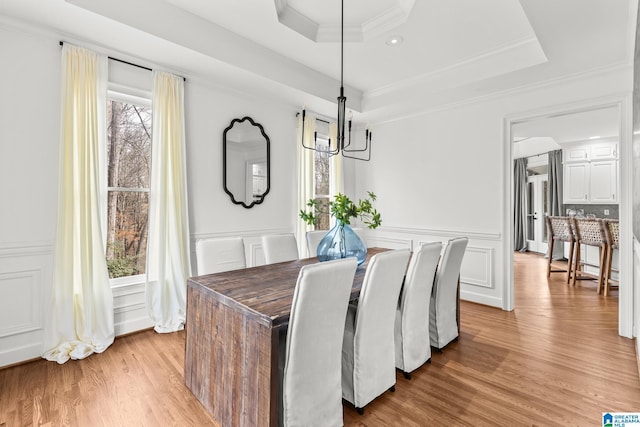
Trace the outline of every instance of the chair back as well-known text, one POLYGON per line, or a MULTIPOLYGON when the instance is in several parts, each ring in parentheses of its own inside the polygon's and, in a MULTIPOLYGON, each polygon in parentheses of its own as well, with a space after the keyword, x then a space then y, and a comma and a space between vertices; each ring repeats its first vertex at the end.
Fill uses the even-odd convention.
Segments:
POLYGON ((431 346, 441 349, 458 336, 457 311, 457 294, 461 265, 468 242, 468 237, 450 239, 446 244, 437 272, 431 297, 430 316, 430 330, 431 346))
POLYGON ((262 245, 264 252, 266 264, 270 264, 294 260, 299 258, 296 237, 292 234, 284 234, 282 235, 270 235, 262 236, 262 245))
POLYGON ((429 318, 430 298, 435 275, 442 248, 442 242, 434 242, 421 245, 413 254, 411 258, 400 297, 399 305, 396 316, 395 344, 396 350, 396 367, 408 373, 416 369, 426 362, 431 356, 431 351, 429 335, 429 318))
POLYGON ((357 264, 356 258, 343 259, 303 266, 300 271, 294 293, 286 339, 285 362, 282 381, 282 396, 284 426, 343 425, 343 416, 341 378, 341 353, 346 313, 357 264))
POLYGON ((606 240, 604 233, 604 228, 601 220, 593 218, 574 218, 574 226, 576 235, 576 239, 579 243, 591 246, 602 246, 606 240))
POLYGON ((400 290, 410 257, 410 251, 406 249, 398 249, 377 254, 371 257, 366 271, 357 306, 353 339, 353 390, 355 394, 355 406, 362 407, 395 384, 394 325, 400 290))
POLYGON ((613 248, 619 248, 619 220, 603 220, 603 227, 606 241, 609 246, 613 248))
POLYGON ((319 244, 323 237, 327 234, 328 230, 317 230, 315 231, 310 231, 306 232, 307 247, 308 249, 309 257, 317 257, 317 249, 319 244))
POLYGON ((201 275, 246 268, 245 249, 242 237, 230 237, 228 238, 212 238, 198 239, 195 244, 197 265, 197 274, 201 275))
POLYGON ((574 239, 574 237, 569 217, 564 216, 546 216, 547 227, 549 234, 549 239, 555 239, 567 242, 569 242, 574 239))

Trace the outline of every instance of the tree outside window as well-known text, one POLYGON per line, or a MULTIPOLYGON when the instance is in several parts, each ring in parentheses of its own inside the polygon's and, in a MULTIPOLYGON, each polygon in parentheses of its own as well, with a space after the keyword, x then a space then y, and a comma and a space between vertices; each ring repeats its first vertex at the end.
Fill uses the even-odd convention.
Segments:
MULTIPOLYGON (((315 180, 314 193, 314 199, 319 203, 317 212, 319 212, 318 217, 318 221, 315 225, 315 230, 329 230, 330 226, 329 201, 330 201, 330 178, 331 180, 330 166, 331 162, 328 154, 316 151, 314 153, 314 176, 315 180)), ((329 150, 329 145, 328 136, 317 134, 316 147, 320 150, 329 150)))
POLYGON ((111 99, 107 106, 107 158, 108 163, 107 238, 106 257, 110 277, 113 278, 144 274, 146 264, 151 142, 151 108, 111 99))

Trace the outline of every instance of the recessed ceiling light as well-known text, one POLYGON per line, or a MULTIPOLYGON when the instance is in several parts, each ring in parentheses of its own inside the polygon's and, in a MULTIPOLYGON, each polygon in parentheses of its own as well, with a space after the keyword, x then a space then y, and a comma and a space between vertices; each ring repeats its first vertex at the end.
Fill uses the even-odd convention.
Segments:
POLYGON ((590 139, 599 139, 600 137, 598 134, 597 136, 592 136, 588 138, 590 139))
POLYGON ((389 37, 386 41, 386 44, 390 46, 395 46, 399 45, 403 43, 404 39, 402 36, 396 35, 397 36, 393 36, 389 37))

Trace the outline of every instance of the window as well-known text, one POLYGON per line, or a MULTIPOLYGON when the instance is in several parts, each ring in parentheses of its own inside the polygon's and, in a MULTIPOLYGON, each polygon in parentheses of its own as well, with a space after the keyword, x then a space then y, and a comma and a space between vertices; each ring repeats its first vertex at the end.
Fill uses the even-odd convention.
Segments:
MULTIPOLYGON (((329 211, 331 172, 331 157, 325 153, 314 151, 314 178, 315 182, 314 189, 314 199, 319 203, 318 210, 318 221, 315 226, 315 230, 329 230, 330 226, 330 215, 329 211)), ((325 133, 317 132, 316 147, 321 150, 329 150, 329 145, 328 128, 325 133)))
POLYGON ((136 99, 133 103, 127 96, 110 93, 107 108, 107 222, 107 237, 106 256, 110 278, 115 278, 145 274, 146 262, 151 150, 151 115, 150 100, 146 106, 144 100, 136 99))

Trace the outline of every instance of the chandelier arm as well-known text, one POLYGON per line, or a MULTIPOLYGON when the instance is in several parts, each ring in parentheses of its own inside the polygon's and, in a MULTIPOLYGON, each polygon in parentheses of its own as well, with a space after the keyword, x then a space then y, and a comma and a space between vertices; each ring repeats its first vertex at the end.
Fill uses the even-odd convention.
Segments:
POLYGON ((344 151, 343 149, 342 154, 343 157, 357 160, 366 161, 370 161, 371 156, 371 152, 369 149, 369 151, 366 158, 354 156, 349 155, 345 154, 345 149, 344 151))
POLYGON ((369 144, 371 143, 372 137, 372 132, 371 132, 367 130, 365 136, 365 147, 361 149, 347 149, 346 147, 350 145, 350 141, 349 139, 349 144, 343 148, 343 151, 350 152, 364 152, 370 149, 369 144))

